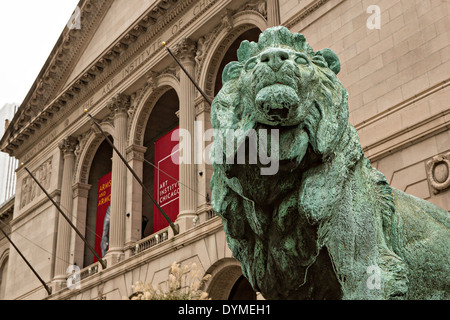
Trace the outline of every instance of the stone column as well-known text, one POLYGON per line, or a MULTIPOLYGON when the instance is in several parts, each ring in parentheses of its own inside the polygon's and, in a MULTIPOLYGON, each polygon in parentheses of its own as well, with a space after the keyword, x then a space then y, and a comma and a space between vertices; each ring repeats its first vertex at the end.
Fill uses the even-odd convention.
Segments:
MULTIPOLYGON (((74 224, 83 236, 86 237, 86 226, 87 204, 89 192, 91 185, 87 184, 80 183, 76 183, 73 187, 73 203, 72 220, 74 224)), ((70 261, 72 265, 73 264, 82 267, 84 263, 84 256, 85 244, 83 240, 74 232, 72 232, 71 242, 71 246, 73 254, 70 261)))
MULTIPOLYGON (((115 151, 113 151, 112 168, 111 197, 111 207, 110 228, 109 249, 106 258, 109 267, 110 266, 120 261, 124 258, 125 229, 126 207, 126 194, 127 172, 126 166, 115 151)), ((113 98, 110 103, 109 107, 114 117, 114 145, 122 156, 126 157, 127 123, 129 104, 129 97, 119 94, 113 98)))
MULTIPOLYGON (((177 219, 177 223, 180 227, 180 233, 188 229, 194 225, 192 221, 196 214, 196 166, 194 162, 194 132, 195 110, 195 86, 190 80, 188 76, 182 71, 180 73, 180 83, 181 89, 179 118, 180 120, 180 129, 190 134, 190 141, 184 141, 180 131, 180 157, 182 157, 182 162, 180 162, 179 177, 180 182, 179 186, 180 190, 179 195, 179 215, 177 219)), ((177 48, 177 54, 182 65, 191 76, 195 76, 195 60, 196 46, 195 42, 190 39, 183 39, 179 44, 177 48)))
MULTIPOLYGON (((61 142, 59 146, 63 154, 64 158, 60 206, 68 218, 72 220, 72 208, 73 200, 72 183, 74 171, 75 160, 75 156, 74 152, 77 144, 77 139, 70 137, 61 142)), ((56 286, 56 290, 62 289, 66 284, 66 272, 69 265, 70 257, 71 227, 64 217, 58 212, 58 227, 55 266, 55 273, 54 282, 56 286)))
POLYGON ((199 124, 201 122, 201 127, 197 129, 197 135, 196 139, 197 149, 197 159, 201 159, 201 162, 197 164, 197 172, 198 170, 197 179, 197 213, 199 217, 197 224, 207 220, 206 214, 212 210, 211 203, 210 205, 211 194, 210 183, 213 171, 212 166, 209 162, 209 150, 208 146, 212 145, 213 137, 204 134, 210 129, 212 129, 211 120, 211 107, 207 101, 201 96, 196 97, 196 118, 199 124), (204 135, 206 141, 202 140, 204 135))
MULTIPOLYGON (((127 203, 126 208, 127 212, 125 242, 125 257, 130 256, 132 247, 133 248, 136 241, 141 240, 142 232, 142 216, 143 214, 142 209, 143 191, 141 186, 131 173, 127 177, 128 182, 127 195, 127 203)), ((131 145, 126 149, 128 163, 138 176, 143 180, 143 168, 144 156, 147 148, 139 145, 131 145)))
POLYGON ((279 1, 280 0, 267 0, 267 18, 269 27, 278 26, 281 24, 279 1))

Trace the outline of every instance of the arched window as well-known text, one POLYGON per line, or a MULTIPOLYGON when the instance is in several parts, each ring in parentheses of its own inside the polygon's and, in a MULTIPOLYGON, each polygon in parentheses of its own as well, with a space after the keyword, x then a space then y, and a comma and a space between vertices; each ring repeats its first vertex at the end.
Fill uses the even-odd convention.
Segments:
MULTIPOLYGON (((101 212, 102 206, 99 202, 108 198, 107 196, 103 196, 103 191, 100 184, 107 184, 108 180, 104 183, 102 181, 112 172, 112 160, 113 150, 105 139, 98 148, 93 160, 89 174, 89 183, 91 187, 89 191, 87 204, 86 227, 85 238, 96 250, 96 252, 100 254, 104 220, 106 209, 101 212)), ((85 246, 83 264, 85 268, 95 262, 94 254, 85 246)), ((109 140, 113 141, 112 136, 109 140)))
POLYGON ((6 257, 0 260, 0 300, 4 300, 6 295, 6 284, 8 268, 8 256, 6 256, 6 257))
MULTIPOLYGON (((161 159, 155 159, 155 145, 159 139, 163 138, 179 125, 179 121, 176 113, 179 109, 179 99, 175 89, 170 89, 159 98, 152 111, 146 126, 144 137, 144 146, 148 149, 144 155, 143 172, 143 182, 146 187, 153 194, 155 194, 154 186, 156 181, 158 181, 158 172, 156 168, 161 159)), ((160 212, 154 212, 154 206, 152 201, 147 194, 143 193, 142 198, 142 239, 160 230, 162 225, 167 222, 161 220, 162 216, 160 212)), ((167 188, 168 192, 174 192, 173 188, 169 184, 175 187, 176 181, 170 177, 167 188)), ((172 149, 168 144, 165 152, 169 154, 172 149)), ((159 201, 156 199, 161 206, 164 206, 164 202, 159 201)), ((162 177, 165 171, 159 171, 162 177)), ((177 217, 171 217, 173 222, 177 217)))

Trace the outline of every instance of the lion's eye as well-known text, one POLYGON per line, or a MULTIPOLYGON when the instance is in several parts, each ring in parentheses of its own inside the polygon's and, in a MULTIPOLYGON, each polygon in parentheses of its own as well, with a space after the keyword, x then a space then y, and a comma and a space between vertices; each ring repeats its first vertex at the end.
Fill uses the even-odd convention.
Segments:
POLYGON ((308 64, 308 61, 306 60, 307 59, 301 56, 297 56, 295 59, 295 61, 297 64, 301 64, 305 65, 308 64))
POLYGON ((246 64, 245 65, 245 70, 248 71, 254 68, 257 64, 257 59, 255 58, 251 58, 253 59, 248 60, 246 64))

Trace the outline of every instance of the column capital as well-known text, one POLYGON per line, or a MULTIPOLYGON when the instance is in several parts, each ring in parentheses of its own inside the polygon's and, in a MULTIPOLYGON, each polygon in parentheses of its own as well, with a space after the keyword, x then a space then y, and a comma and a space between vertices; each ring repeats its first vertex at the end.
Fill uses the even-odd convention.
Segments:
POLYGON ((62 141, 60 142, 59 147, 61 151, 62 151, 64 155, 70 154, 74 154, 75 151, 78 144, 78 140, 76 138, 72 137, 67 137, 62 141))
POLYGON ((108 102, 108 106, 114 117, 117 115, 123 114, 127 115, 127 113, 131 105, 130 100, 131 102, 130 96, 126 95, 122 93, 120 93, 116 95, 108 102))
POLYGON ((183 38, 177 45, 175 50, 176 54, 180 59, 181 61, 186 62, 194 62, 195 60, 197 46, 196 42, 189 38, 183 38))

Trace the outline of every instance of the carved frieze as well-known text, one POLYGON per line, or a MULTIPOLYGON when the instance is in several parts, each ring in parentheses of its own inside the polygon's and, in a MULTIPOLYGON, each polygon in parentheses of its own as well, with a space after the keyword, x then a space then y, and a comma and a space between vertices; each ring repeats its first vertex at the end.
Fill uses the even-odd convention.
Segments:
MULTIPOLYGON (((22 181, 20 196, 21 196, 20 203, 20 209, 24 208, 27 205, 35 199, 42 194, 42 191, 32 178, 30 176, 26 176, 22 181)), ((38 167, 36 170, 32 171, 33 176, 37 179, 42 186, 47 190, 50 186, 52 171, 52 157, 38 167)))

